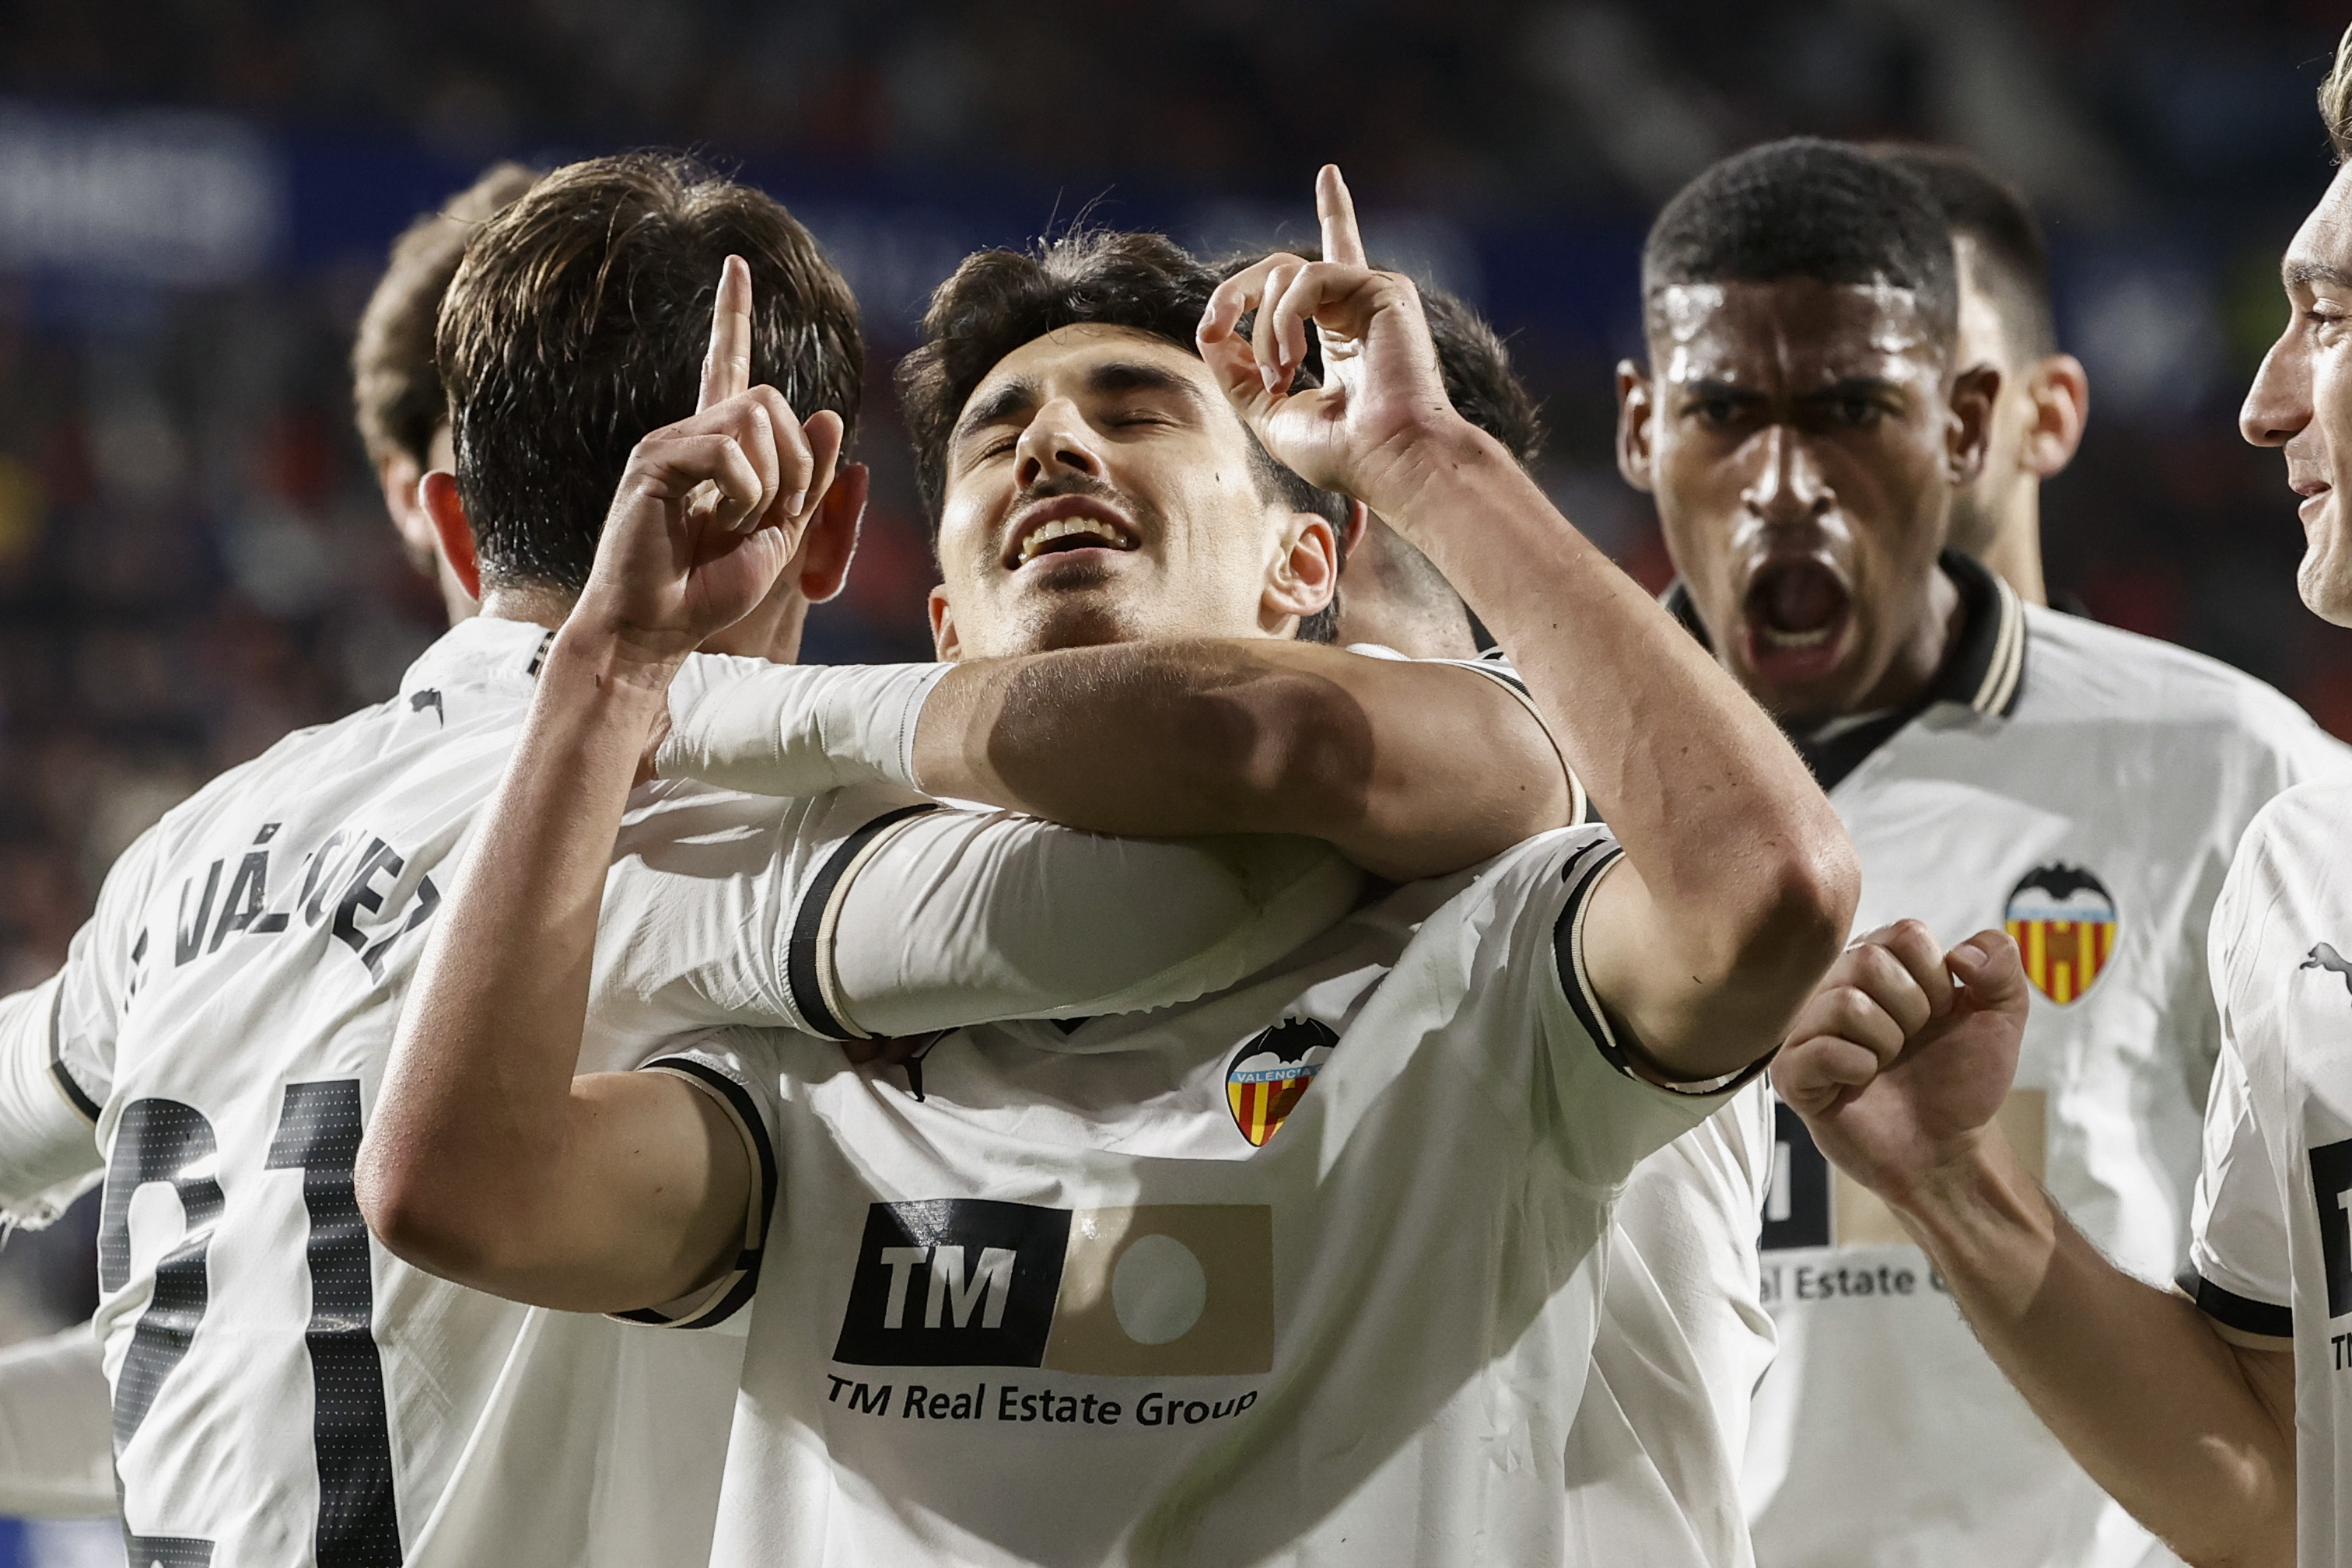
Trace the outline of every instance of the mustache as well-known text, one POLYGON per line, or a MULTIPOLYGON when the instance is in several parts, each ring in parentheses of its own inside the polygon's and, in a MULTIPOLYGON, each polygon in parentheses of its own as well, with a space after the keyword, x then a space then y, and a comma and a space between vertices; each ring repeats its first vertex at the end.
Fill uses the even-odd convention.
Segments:
POLYGON ((1068 473, 1025 487, 1015 495, 1012 510, 1015 514, 1038 502, 1072 496, 1092 499, 1133 517, 1139 516, 1140 508, 1136 500, 1106 482, 1082 473, 1068 473))

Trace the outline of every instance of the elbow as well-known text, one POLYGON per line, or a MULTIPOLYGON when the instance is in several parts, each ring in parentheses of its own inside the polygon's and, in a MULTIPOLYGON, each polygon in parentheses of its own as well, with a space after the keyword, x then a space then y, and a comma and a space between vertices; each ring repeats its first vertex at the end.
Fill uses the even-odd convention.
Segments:
POLYGON ((363 1219, 377 1240, 395 1257, 433 1275, 464 1284, 480 1286, 497 1273, 495 1237, 478 1222, 481 1186, 436 1176, 432 1162, 380 1146, 372 1135, 364 1146, 354 1175, 356 1196, 363 1219), (470 1203, 461 1189, 470 1186, 475 1195, 470 1203))
POLYGON ((1859 899, 1860 871, 1854 851, 1842 826, 1832 818, 1808 831, 1790 835, 1763 850, 1746 896, 1733 902, 1733 926, 1727 945, 1728 969, 1748 985, 1787 994, 1791 1013, 1810 994, 1847 941, 1859 899))

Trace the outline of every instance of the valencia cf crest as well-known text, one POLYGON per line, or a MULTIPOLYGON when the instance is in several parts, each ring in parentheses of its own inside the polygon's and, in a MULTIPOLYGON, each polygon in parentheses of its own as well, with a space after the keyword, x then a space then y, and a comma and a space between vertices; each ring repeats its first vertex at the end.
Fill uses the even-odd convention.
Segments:
POLYGON ((1225 1090, 1238 1130, 1254 1146, 1263 1146, 1279 1130, 1339 1043, 1337 1033, 1319 1020, 1288 1019, 1259 1034, 1241 1047, 1228 1068, 1225 1090))
POLYGON ((2004 915, 2005 929, 2019 945, 2026 974, 2037 989, 2055 1004, 2067 1005, 2080 998, 2095 983, 2114 952, 2118 918, 2112 896, 2095 876, 2086 869, 2060 863, 2035 868, 2011 890, 2004 915))

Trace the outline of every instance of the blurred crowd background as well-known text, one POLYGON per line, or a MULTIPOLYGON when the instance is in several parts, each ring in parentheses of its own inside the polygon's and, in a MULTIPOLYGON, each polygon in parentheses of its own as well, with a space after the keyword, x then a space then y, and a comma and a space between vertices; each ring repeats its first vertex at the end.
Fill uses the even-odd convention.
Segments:
MULTIPOLYGON (((2102 619, 2208 650, 2278 685, 2352 736, 2352 638, 2301 612, 2291 582, 2301 538, 2278 459, 2239 442, 2233 410, 2282 314, 2275 257, 2330 173, 2312 94, 2346 15, 2315 0, 1186 0, 1126 8, 1057 0, 0 0, 0 990, 36 982, 57 965, 116 852, 197 784, 283 735, 383 697, 437 628, 439 600, 401 558, 350 420, 349 340, 394 234, 499 156, 541 165, 631 145, 687 145, 769 187, 809 220, 865 300, 879 373, 907 346, 925 294, 965 251, 1086 220, 1159 227, 1217 250, 1312 233, 1309 179, 1326 158, 1347 167, 1375 253, 1468 297, 1507 332, 1555 433, 1541 478, 1576 521, 1654 587, 1666 573, 1647 504, 1617 479, 1611 451, 1612 363, 1637 348, 1634 259, 1655 205, 1714 157, 1784 132, 1938 141, 1972 149, 2035 199, 2053 238, 2062 340, 2090 367, 2093 417, 2081 457, 2044 498, 2053 596, 2102 619)), ((877 501, 849 593, 817 615, 807 652, 818 661, 929 657, 920 607, 930 568, 885 374, 877 374, 861 454, 877 468, 877 501)), ((87 1225, 69 1224, 0 1255, 0 1342, 74 1320, 90 1305, 87 1225)))

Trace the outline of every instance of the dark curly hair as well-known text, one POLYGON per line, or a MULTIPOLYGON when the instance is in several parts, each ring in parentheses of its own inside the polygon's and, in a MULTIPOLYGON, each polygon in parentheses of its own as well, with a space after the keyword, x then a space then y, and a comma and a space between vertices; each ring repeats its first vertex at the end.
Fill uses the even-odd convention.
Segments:
POLYGON ((437 352, 451 413, 457 484, 474 527, 486 582, 581 591, 629 453, 646 434, 693 414, 721 263, 730 253, 746 258, 753 285, 751 377, 778 388, 799 416, 831 408, 854 430, 861 402, 864 349, 857 309, 847 285, 802 224, 771 197, 680 155, 637 153, 592 159, 554 170, 473 236, 438 320, 437 352))
MULTIPOLYGON (((1034 253, 991 249, 971 255, 935 292, 922 322, 922 343, 901 361, 896 376, 920 495, 935 531, 942 513, 949 439, 971 394, 1003 359, 1024 345, 1064 327, 1088 323, 1126 328, 1196 353, 1194 331, 1222 276, 1163 235, 1087 228, 1041 244, 1034 253)), ((1251 435, 1249 444, 1260 492, 1293 510, 1324 517, 1344 552, 1349 500, 1317 488, 1275 460, 1251 435)), ((1336 626, 1336 603, 1300 626, 1302 640, 1328 641, 1336 626)))

